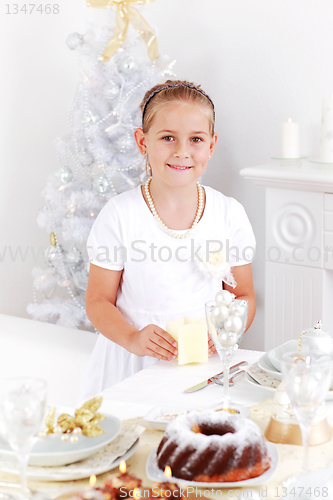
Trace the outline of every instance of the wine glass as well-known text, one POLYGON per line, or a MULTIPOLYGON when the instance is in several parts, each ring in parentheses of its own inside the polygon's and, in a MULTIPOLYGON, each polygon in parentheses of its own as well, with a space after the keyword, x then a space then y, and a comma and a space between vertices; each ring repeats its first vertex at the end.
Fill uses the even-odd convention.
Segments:
POLYGON ((332 361, 331 357, 307 351, 301 353, 297 351, 284 354, 282 358, 282 371, 283 375, 286 380, 286 391, 300 426, 304 451, 301 472, 298 476, 293 476, 287 482, 287 486, 298 479, 298 477, 310 472, 309 457, 309 441, 312 423, 314 419, 317 410, 323 402, 330 386, 331 379, 332 361))
MULTIPOLYGON (((244 334, 246 327, 248 312, 248 303, 244 300, 234 299, 231 293, 226 290, 222 290, 217 293, 215 297, 215 301, 210 301, 205 304, 206 317, 209 333, 213 341, 217 351, 223 364, 223 388, 224 394, 223 409, 232 409, 229 394, 229 370, 233 352, 237 350, 244 334)), ((233 404, 232 406, 238 406, 233 404)))
POLYGON ((30 451, 36 439, 36 435, 40 429, 44 417, 46 405, 47 384, 44 380, 36 378, 21 377, 19 378, 12 378, 5 380, 1 383, 0 394, 0 413, 3 432, 12 450, 16 453, 20 474, 21 498, 25 500, 29 498, 30 492, 27 486, 27 469, 30 451))

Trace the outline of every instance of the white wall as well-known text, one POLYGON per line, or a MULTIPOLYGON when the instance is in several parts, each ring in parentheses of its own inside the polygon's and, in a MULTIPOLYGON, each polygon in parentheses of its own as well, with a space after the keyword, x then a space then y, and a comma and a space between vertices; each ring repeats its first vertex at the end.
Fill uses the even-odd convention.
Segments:
MULTIPOLYGON (((217 114, 218 147, 210 163, 205 182, 236 198, 245 206, 257 236, 258 252, 253 267, 258 303, 257 317, 242 346, 263 349, 264 245, 264 190, 239 177, 240 168, 265 163, 279 152, 279 124, 290 117, 300 123, 302 153, 311 157, 318 155, 322 98, 331 96, 333 89, 332 49, 333 45, 333 3, 328 0, 157 0, 141 9, 148 22, 158 31, 159 52, 177 60, 176 71, 179 76, 201 84, 214 100, 217 114)), ((48 245, 48 235, 37 227, 36 215, 43 202, 41 195, 47 176, 57 168, 53 140, 67 131, 68 108, 75 91, 78 78, 76 55, 67 49, 65 41, 68 34, 75 31, 84 32, 85 19, 92 16, 102 20, 104 13, 86 8, 84 0, 55 0, 60 6, 60 15, 6 15, 4 5, 1 9, 1 76, 0 82, 1 116, 0 135, 3 140, 1 146, 0 221, 0 257, 6 246, 48 245)), ((0 268, 0 313, 26 316, 26 306, 32 299, 31 269, 35 265, 30 258, 25 262, 11 262, 7 255, 0 268)))

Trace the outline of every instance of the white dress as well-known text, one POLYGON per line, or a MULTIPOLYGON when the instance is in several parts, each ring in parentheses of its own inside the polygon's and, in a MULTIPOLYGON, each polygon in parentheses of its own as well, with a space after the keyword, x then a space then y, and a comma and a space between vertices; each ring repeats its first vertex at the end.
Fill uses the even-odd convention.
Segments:
MULTIPOLYGON (((198 224, 186 238, 178 239, 165 232, 154 218, 146 204, 139 187, 112 198, 101 211, 94 224, 88 239, 87 246, 90 262, 105 269, 114 270, 124 270, 117 296, 116 306, 127 320, 139 330, 149 324, 155 324, 165 329, 167 320, 177 319, 184 316, 205 318, 204 303, 213 299, 217 291, 222 288, 220 279, 213 278, 203 273, 199 268, 195 260, 202 259, 208 242, 215 242, 216 250, 227 243, 233 266, 248 264, 252 259, 255 247, 255 240, 251 225, 243 208, 235 199, 228 197, 209 187, 204 187, 206 194, 206 203, 203 215, 198 224)), ((90 398, 99 392, 157 361, 151 357, 138 357, 100 334, 97 341, 86 370, 79 397, 80 401, 90 398)))

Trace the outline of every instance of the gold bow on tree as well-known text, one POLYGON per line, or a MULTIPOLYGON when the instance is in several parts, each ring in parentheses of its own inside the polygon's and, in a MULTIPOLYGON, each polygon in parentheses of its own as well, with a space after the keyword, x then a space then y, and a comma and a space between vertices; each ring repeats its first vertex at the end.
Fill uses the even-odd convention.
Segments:
POLYGON ((152 62, 158 57, 158 48, 156 35, 148 24, 133 5, 140 5, 152 2, 156 0, 87 0, 87 7, 106 8, 110 8, 117 5, 115 29, 113 34, 108 43, 102 56, 103 63, 107 61, 113 56, 117 49, 121 46, 125 39, 129 23, 130 23, 140 35, 143 41, 148 46, 148 54, 152 62))

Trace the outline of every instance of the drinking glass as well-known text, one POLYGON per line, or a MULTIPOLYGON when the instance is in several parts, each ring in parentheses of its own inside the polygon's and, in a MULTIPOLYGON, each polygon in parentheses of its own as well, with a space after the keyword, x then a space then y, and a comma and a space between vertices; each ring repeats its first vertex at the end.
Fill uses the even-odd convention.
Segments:
POLYGON ((35 378, 22 377, 4 380, 1 384, 0 395, 0 413, 3 432, 11 448, 16 454, 19 467, 21 491, 21 498, 25 500, 29 497, 30 493, 27 484, 27 469, 30 451, 36 439, 36 435, 40 429, 44 417, 46 405, 47 384, 44 380, 35 378))
POLYGON ((332 357, 309 352, 290 352, 283 355, 282 360, 282 371, 283 375, 286 380, 286 390, 292 406, 299 423, 301 431, 304 450, 302 466, 300 475, 294 476, 288 480, 288 484, 290 484, 304 474, 310 472, 309 457, 309 441, 312 423, 314 419, 317 410, 323 402, 330 386, 331 381, 332 357))
POLYGON ((206 318, 209 332, 223 365, 223 409, 231 409, 237 405, 231 403, 229 395, 229 372, 230 364, 233 354, 238 348, 246 328, 248 312, 248 303, 244 300, 234 299, 226 300, 226 303, 223 303, 223 297, 229 298, 223 291, 218 293, 214 301, 210 301, 205 304, 206 318))

